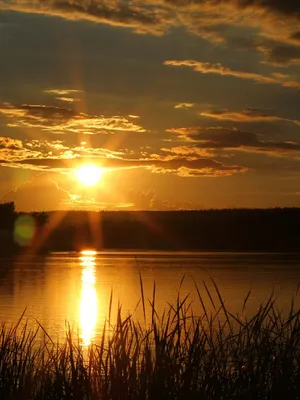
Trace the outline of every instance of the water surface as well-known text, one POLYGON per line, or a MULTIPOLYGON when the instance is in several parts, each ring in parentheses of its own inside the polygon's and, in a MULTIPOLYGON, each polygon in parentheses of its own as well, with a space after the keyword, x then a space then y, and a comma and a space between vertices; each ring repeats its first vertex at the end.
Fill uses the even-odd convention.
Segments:
MULTIPOLYGON (((87 252, 82 254, 70 253, 56 253, 43 258, 33 259, 23 257, 18 259, 2 259, 0 263, 0 311, 1 319, 8 324, 15 323, 26 307, 26 317, 28 324, 34 326, 38 320, 52 337, 60 338, 64 336, 66 320, 78 330, 83 342, 87 344, 98 338, 108 313, 111 291, 113 291, 113 316, 115 315, 118 303, 122 304, 123 316, 134 312, 135 318, 142 319, 142 307, 135 308, 141 296, 139 274, 142 274, 145 297, 151 299, 154 280, 156 283, 156 307, 160 314, 168 304, 176 301, 177 293, 181 279, 186 275, 180 292, 182 297, 190 293, 194 314, 201 315, 202 311, 195 289, 196 282, 208 308, 212 311, 212 306, 203 286, 202 280, 213 291, 212 277, 215 280, 229 309, 234 313, 241 313, 244 299, 250 288, 252 292, 246 310, 248 316, 255 311, 261 302, 266 301, 273 288, 277 299, 277 306, 285 312, 289 309, 292 297, 300 280, 300 255, 264 254, 205 253, 97 253, 87 252)), ((297 299, 296 306, 300 305, 297 299)))

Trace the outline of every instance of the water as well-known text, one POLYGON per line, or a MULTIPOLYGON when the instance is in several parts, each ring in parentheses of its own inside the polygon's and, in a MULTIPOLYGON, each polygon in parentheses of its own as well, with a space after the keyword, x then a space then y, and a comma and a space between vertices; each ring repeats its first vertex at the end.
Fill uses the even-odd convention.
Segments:
MULTIPOLYGON (((206 282, 208 287, 213 290, 211 278, 215 280, 229 309, 234 313, 241 313, 244 299, 250 288, 252 292, 246 310, 248 316, 255 311, 261 302, 266 301, 273 288, 277 299, 277 306, 285 312, 289 309, 292 296, 295 292, 300 281, 300 255, 261 254, 177 253, 98 253, 87 252, 82 254, 68 253, 56 253, 44 258, 32 259, 23 257, 15 260, 2 259, 0 263, 0 315, 2 320, 8 324, 15 323, 26 308, 25 318, 30 326, 36 326, 37 320, 53 338, 63 339, 67 320, 78 331, 84 343, 88 344, 98 338, 108 313, 111 291, 113 289, 113 302, 112 313, 115 318, 118 301, 122 304, 123 316, 133 312, 136 318, 143 320, 142 306, 135 309, 141 296, 139 274, 142 274, 145 298, 152 298, 153 285, 156 281, 156 307, 160 315, 168 304, 176 301, 180 280, 185 276, 181 291, 182 298, 189 292, 194 314, 201 315, 202 311, 195 289, 196 282, 208 308, 212 310, 213 307, 205 291, 202 281, 206 282)), ((296 306, 300 306, 300 302, 297 297, 296 306)), ((148 308, 148 319, 151 312, 148 308)))

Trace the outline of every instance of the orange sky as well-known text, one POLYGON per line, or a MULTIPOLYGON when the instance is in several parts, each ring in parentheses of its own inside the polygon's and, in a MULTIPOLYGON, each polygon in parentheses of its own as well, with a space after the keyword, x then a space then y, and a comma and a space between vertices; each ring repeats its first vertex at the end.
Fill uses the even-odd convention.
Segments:
POLYGON ((255 0, 246 3, 241 0, 213 1, 205 0, 106 0, 102 1, 0 0, 0 129, 0 201, 15 201, 18 210, 89 209, 165 209, 245 207, 299 206, 300 140, 300 32, 299 28, 300 6, 297 1, 255 0), (92 186, 78 180, 75 169, 90 163, 101 169, 101 177, 92 186))

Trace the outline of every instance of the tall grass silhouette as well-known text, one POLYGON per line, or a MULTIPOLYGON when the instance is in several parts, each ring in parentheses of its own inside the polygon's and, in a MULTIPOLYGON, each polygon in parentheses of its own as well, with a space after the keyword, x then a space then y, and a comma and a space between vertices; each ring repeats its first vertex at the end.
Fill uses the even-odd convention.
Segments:
MULTIPOLYGON (((295 309, 294 302, 297 291, 291 300, 291 310, 286 316, 278 311, 273 293, 253 316, 241 318, 232 314, 226 307, 219 289, 213 280, 213 291, 204 285, 203 293, 207 293, 211 305, 205 305, 201 290, 196 286, 203 313, 199 316, 194 316, 188 294, 182 299, 178 293, 177 301, 159 315, 155 307, 156 288, 154 283, 152 298, 148 301, 144 296, 143 283, 141 278, 141 305, 143 309, 144 321, 137 320, 131 315, 122 316, 122 307, 118 306, 117 318, 113 324, 110 318, 104 324, 99 343, 95 343, 86 348, 82 344, 79 337, 67 327, 66 338, 62 343, 55 343, 41 326, 33 332, 26 323, 21 327, 22 315, 17 325, 9 328, 3 323, 0 329, 0 399, 81 399, 92 399, 116 400, 127 399, 266 399, 281 398, 300 399, 300 311, 295 309), (45 339, 38 343, 37 335, 41 330, 45 339)), ((250 291, 242 304, 244 310, 250 295, 250 291)), ((109 313, 111 317, 112 299, 111 295, 109 313)))

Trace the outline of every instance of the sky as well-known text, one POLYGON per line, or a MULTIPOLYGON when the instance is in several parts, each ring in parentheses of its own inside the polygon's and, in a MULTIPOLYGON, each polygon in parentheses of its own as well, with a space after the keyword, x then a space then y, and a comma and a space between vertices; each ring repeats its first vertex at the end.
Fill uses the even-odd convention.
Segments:
POLYGON ((253 207, 257 208, 300 206, 300 0, 0 0, 0 202, 14 201, 19 211, 79 210, 167 210, 253 207), (85 185, 77 172, 85 165, 92 165, 102 171, 95 185, 85 185))

